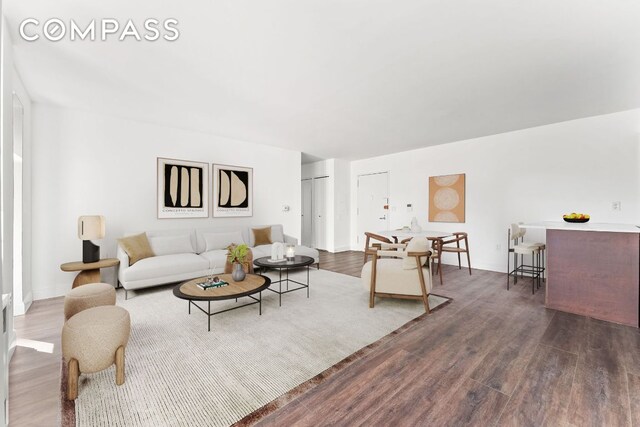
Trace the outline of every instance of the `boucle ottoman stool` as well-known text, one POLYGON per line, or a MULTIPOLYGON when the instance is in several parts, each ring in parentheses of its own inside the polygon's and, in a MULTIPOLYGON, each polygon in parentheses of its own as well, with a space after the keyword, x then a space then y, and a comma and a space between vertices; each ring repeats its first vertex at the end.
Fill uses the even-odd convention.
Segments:
POLYGON ((116 299, 116 291, 112 285, 105 283, 93 283, 77 287, 68 292, 64 301, 64 309, 65 321, 69 319, 74 315, 89 308, 106 305, 115 305, 116 299))
POLYGON ((115 306, 100 306, 84 310, 70 318, 64 325, 62 332, 62 352, 68 367, 68 387, 67 398, 72 401, 78 397, 78 378, 81 373, 94 373, 110 367, 114 362, 116 366, 116 385, 123 385, 125 378, 125 350, 130 334, 130 317, 128 311, 121 307, 115 306))

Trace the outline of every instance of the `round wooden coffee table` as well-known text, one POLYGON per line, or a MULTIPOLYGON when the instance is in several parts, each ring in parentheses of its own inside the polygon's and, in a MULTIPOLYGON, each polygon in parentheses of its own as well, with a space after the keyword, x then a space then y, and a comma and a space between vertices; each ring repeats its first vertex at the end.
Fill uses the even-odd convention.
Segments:
POLYGON ((206 281, 207 277, 201 277, 187 281, 175 287, 173 291, 175 297, 188 300, 189 314, 191 314, 191 306, 193 305, 208 316, 208 330, 210 332, 211 316, 236 309, 255 304, 259 304, 259 315, 261 315, 261 292, 270 286, 271 280, 265 276, 253 274, 247 274, 245 280, 238 282, 233 280, 231 274, 217 275, 221 280, 230 283, 226 286, 204 290, 197 286, 198 283, 202 283, 206 281), (211 302, 234 299, 239 300, 237 299, 243 297, 248 297, 254 301, 231 308, 215 312, 211 312, 211 302), (195 302, 207 302, 207 311, 195 302), (258 299, 253 295, 258 294, 258 299))
POLYGON ((315 263, 313 258, 301 255, 296 255, 293 259, 280 261, 272 262, 269 257, 262 257, 254 260, 254 265, 264 269, 278 269, 279 273, 279 280, 271 283, 275 285, 276 283, 279 285, 278 290, 268 288, 269 291, 279 294, 279 304, 281 307, 282 294, 302 289, 307 289, 307 298, 309 298, 309 266, 315 263), (289 270, 306 267, 307 271, 307 277, 306 284, 289 278, 289 270), (289 282, 295 283, 300 286, 289 290, 289 282), (286 290, 282 291, 282 283, 286 283, 286 290), (284 269, 286 275, 284 279, 282 273, 284 269))

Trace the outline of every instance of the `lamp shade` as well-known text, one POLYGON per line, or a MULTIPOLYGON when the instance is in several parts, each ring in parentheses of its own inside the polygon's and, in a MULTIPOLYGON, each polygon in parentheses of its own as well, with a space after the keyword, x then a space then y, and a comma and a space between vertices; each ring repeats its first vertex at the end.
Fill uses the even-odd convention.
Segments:
POLYGON ((80 216, 78 220, 78 237, 83 240, 101 239, 105 237, 105 220, 104 216, 96 215, 92 215, 88 216, 80 216))

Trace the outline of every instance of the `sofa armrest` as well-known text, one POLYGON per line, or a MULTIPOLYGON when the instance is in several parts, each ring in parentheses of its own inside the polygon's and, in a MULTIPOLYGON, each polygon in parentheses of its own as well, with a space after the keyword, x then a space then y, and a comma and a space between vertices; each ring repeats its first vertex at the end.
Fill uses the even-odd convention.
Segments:
POLYGON ((120 262, 118 270, 118 278, 121 283, 122 283, 122 279, 121 279, 124 271, 130 266, 130 262, 128 254, 123 250, 119 244, 117 246, 116 256, 117 258, 120 262))
POLYGON ((289 236, 285 234, 284 237, 284 243, 289 244, 298 245, 298 239, 294 237, 290 236, 289 236))

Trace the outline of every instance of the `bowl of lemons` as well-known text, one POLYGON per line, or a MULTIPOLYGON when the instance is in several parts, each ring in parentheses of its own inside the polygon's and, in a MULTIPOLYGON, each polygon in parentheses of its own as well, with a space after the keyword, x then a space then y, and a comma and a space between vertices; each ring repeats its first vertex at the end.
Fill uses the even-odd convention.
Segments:
POLYGON ((572 213, 563 215, 563 220, 567 222, 574 223, 585 223, 589 221, 590 220, 590 216, 586 214, 578 213, 572 213))

